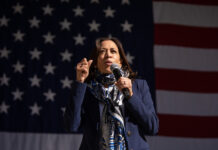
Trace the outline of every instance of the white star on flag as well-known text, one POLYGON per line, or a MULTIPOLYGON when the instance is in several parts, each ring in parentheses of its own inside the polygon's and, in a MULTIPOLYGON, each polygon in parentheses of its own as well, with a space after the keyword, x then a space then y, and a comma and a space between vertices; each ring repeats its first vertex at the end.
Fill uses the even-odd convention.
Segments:
POLYGON ((88 24, 90 28, 89 32, 90 31, 94 31, 98 32, 100 30, 98 29, 100 25, 98 22, 97 24, 95 20, 91 20, 93 21, 90 23, 88 23, 88 24))
POLYGON ((35 59, 39 60, 40 58, 40 56, 42 52, 40 51, 36 48, 33 48, 35 49, 29 52, 31 56, 32 61, 34 59, 35 59))
POLYGON ((48 91, 49 92, 45 92, 42 94, 46 97, 46 101, 50 101, 49 100, 53 102, 54 100, 54 95, 55 97, 56 93, 52 92, 50 88, 48 91))
POLYGON ((61 110, 63 114, 63 116, 66 110, 66 108, 65 107, 61 107, 61 110))
POLYGON ((60 53, 60 54, 62 57, 62 61, 69 61, 70 63, 72 55, 72 54, 68 52, 67 48, 65 51, 65 52, 60 53))
POLYGON ((75 45, 84 45, 84 39, 85 41, 86 37, 81 36, 80 32, 77 36, 73 37, 75 41, 75 45))
POLYGON ((4 48, 0 50, 0 57, 2 58, 6 57, 4 58, 8 59, 8 55, 12 52, 9 50, 8 51, 6 47, 4 47, 4 48))
POLYGON ((8 109, 10 106, 5 104, 5 102, 3 101, 0 106, 0 113, 4 113, 7 114, 8 113, 8 109))
POLYGON ((4 26, 8 26, 8 21, 10 21, 10 19, 9 19, 4 16, 1 18, 0 19, 0 27, 4 26))
POLYGON ((129 63, 132 64, 133 64, 133 60, 135 57, 129 54, 131 53, 127 52, 126 57, 129 63))
POLYGON ((48 43, 53 44, 53 40, 56 36, 51 34, 49 31, 47 34, 43 35, 44 40, 45 39, 44 43, 48 43))
POLYGON ((132 29, 133 24, 131 24, 126 20, 124 21, 126 22, 120 25, 123 27, 123 32, 127 31, 130 32, 131 32, 131 27, 132 29))
POLYGON ((65 18, 61 23, 60 21, 61 29, 62 30, 67 29, 65 30, 70 30, 70 25, 73 23, 71 23, 65 18))
POLYGON ((109 17, 113 18, 114 16, 115 10, 111 9, 111 7, 109 5, 108 8, 103 10, 105 14, 106 19, 108 17, 109 17))
POLYGON ((36 87, 40 87, 40 83, 41 79, 36 76, 38 75, 34 75, 31 79, 30 77, 29 79, 31 83, 31 87, 36 86, 36 87))
POLYGON ((16 38, 13 40, 18 41, 23 41, 23 36, 24 38, 25 33, 23 33, 19 30, 15 33, 13 33, 13 36, 16 38))
POLYGON ((13 65, 14 69, 14 72, 17 72, 22 73, 23 71, 23 67, 24 69, 25 65, 21 64, 18 60, 17 63, 13 65))
POLYGON ((130 5, 130 4, 129 0, 122 0, 121 4, 124 5, 125 4, 130 5))
POLYGON ((33 19, 30 19, 29 21, 31 29, 32 28, 34 27, 39 28, 39 26, 40 20, 38 20, 34 15, 33 19))
POLYGON ((1 86, 4 85, 8 86, 10 84, 8 83, 10 80, 11 79, 7 77, 5 73, 4 73, 2 77, 0 78, 1 84, 1 86))
POLYGON ((39 106, 38 105, 35 101, 34 105, 29 107, 31 110, 31 115, 40 115, 40 110, 43 108, 39 106))
POLYGON ((17 2, 16 6, 12 6, 13 10, 14 8, 14 13, 17 13, 22 14, 22 9, 25 7, 23 6, 18 3, 17 2))
POLYGON ((51 7, 50 6, 48 3, 47 6, 42 8, 44 12, 42 13, 45 15, 50 15, 51 16, 52 15, 52 11, 55 10, 51 7))
POLYGON ((69 3, 69 0, 61 0, 61 2, 64 2, 69 3))
POLYGON ((21 91, 17 88, 16 91, 12 92, 13 97, 14 95, 14 100, 22 100, 22 98, 23 92, 21 91))
POLYGON ((108 38, 112 38, 113 37, 112 34, 108 34, 108 38))
POLYGON ((44 65, 45 70, 46 70, 45 74, 50 74, 48 73, 53 74, 54 74, 54 69, 57 67, 53 66, 49 61, 48 65, 44 65))
POLYGON ((60 81, 62 84, 62 88, 64 89, 65 88, 69 88, 70 90, 71 86, 71 85, 73 81, 71 79, 70 81, 68 77, 65 77, 65 79, 60 81))
POLYGON ((76 16, 83 16, 83 12, 86 11, 79 6, 76 7, 78 8, 73 9, 75 17, 76 16))
POLYGON ((91 3, 99 3, 99 0, 91 0, 90 4, 91 3))

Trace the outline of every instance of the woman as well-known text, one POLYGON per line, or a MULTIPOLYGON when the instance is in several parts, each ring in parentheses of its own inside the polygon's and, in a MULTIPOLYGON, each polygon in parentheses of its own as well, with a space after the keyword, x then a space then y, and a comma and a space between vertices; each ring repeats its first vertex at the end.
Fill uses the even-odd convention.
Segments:
POLYGON ((80 150, 125 150, 129 149, 142 150, 148 150, 149 148, 146 140, 145 135, 155 135, 158 131, 158 119, 155 112, 148 86, 145 80, 135 79, 135 74, 131 69, 127 61, 121 42, 115 38, 100 38, 96 40, 96 47, 92 53, 90 61, 84 58, 77 64, 76 71, 76 82, 74 82, 72 96, 66 108, 65 117, 65 124, 68 131, 74 132, 83 131, 83 137, 80 150), (110 68, 112 64, 117 64, 120 68, 122 75, 117 82, 110 68), (124 97, 122 90, 123 88, 127 88, 129 92, 129 98, 124 97))

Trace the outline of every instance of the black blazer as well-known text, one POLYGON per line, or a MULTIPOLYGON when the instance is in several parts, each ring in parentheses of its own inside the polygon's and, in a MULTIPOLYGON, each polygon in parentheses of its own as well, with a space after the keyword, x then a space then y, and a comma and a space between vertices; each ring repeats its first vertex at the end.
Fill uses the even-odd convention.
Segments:
MULTIPOLYGON (((153 135, 157 134, 159 126, 159 122, 153 104, 150 93, 149 88, 146 81, 137 79, 133 81, 133 96, 129 99, 124 101, 125 114, 124 117, 126 131, 129 150, 149 150, 148 144, 146 140, 145 135, 153 135)), ((72 97, 67 105, 64 117, 66 128, 69 132, 83 132, 83 137, 81 145, 79 150, 98 150, 98 137, 99 139, 98 132, 100 119, 99 104, 98 100, 93 96, 89 90, 87 90, 87 84, 85 83, 74 82, 72 90, 72 97)))

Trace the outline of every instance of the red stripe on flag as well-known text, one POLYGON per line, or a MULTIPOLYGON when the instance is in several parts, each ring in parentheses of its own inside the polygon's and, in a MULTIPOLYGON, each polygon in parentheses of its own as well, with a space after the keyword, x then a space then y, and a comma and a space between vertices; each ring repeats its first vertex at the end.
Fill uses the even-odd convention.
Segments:
POLYGON ((181 91, 194 92, 213 93, 218 93, 218 72, 209 72, 189 71, 181 70, 169 69, 155 68, 156 78, 156 87, 157 89, 166 90, 181 91))
POLYGON ((164 45, 173 45, 190 47, 209 48, 218 48, 217 39, 218 41, 218 28, 206 28, 198 27, 182 26, 178 25, 160 24, 155 24, 155 44, 164 45))
POLYGON ((152 0, 155 2, 159 2, 157 1, 164 2, 174 2, 183 3, 192 4, 207 5, 218 5, 218 1, 216 0, 152 0))
MULTIPOLYGON (((159 135, 167 136, 184 137, 188 137, 205 138, 205 137, 209 138, 213 138, 218 137, 218 116, 216 117, 208 117, 192 116, 174 115, 162 114, 158 114, 159 120, 160 120, 160 124, 159 135)), ((185 107, 184 110, 185 112, 185 107)))

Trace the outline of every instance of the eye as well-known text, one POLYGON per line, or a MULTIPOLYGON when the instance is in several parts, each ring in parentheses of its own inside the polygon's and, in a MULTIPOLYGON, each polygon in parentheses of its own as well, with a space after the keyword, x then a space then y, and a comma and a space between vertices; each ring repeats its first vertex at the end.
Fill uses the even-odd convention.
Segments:
POLYGON ((100 48, 99 53, 104 53, 105 51, 105 49, 101 49, 100 48))
POLYGON ((111 53, 116 53, 118 52, 114 49, 111 49, 111 53))

